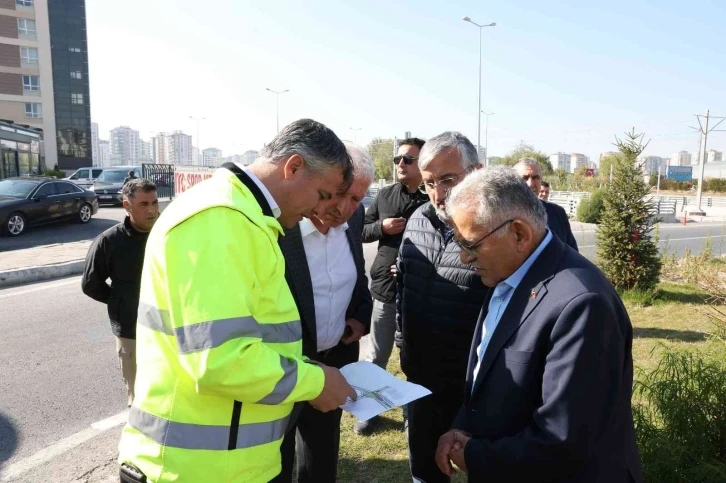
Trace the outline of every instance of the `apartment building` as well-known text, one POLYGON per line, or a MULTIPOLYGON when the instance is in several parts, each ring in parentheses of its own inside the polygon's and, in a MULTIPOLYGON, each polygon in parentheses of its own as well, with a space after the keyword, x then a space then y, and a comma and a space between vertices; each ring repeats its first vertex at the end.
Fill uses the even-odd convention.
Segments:
POLYGON ((93 164, 88 69, 85 0, 0 0, 0 118, 41 130, 44 138, 40 148, 43 167, 59 166, 61 170, 70 171, 93 164))

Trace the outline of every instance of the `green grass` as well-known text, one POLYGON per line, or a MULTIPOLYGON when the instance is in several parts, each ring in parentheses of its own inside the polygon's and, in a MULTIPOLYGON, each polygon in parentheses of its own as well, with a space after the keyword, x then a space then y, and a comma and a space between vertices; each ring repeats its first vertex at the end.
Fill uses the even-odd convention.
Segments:
MULTIPOLYGON (((662 283, 654 296, 635 293, 624 293, 622 297, 632 321, 634 334, 633 347, 634 364, 640 369, 652 369, 657 365, 663 343, 683 347, 689 346, 703 348, 707 346, 707 335, 713 331, 713 326, 705 315, 699 311, 704 305, 704 293, 695 287, 666 283, 662 283)), ((345 483, 393 483, 410 481, 407 447, 403 430, 402 412, 400 408, 384 413, 384 422, 374 434, 369 436, 359 436, 352 431, 355 420, 349 413, 344 413, 342 421, 339 472, 339 481, 345 483)), ((399 367, 399 354, 395 349, 387 369, 398 377, 406 379, 399 367)), ((466 482, 465 475, 459 474, 452 480, 456 483, 466 482)))

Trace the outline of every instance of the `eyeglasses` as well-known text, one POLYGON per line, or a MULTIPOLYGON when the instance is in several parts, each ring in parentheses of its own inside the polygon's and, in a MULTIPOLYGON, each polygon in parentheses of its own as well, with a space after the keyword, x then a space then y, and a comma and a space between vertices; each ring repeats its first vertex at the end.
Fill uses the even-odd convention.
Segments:
POLYGON ((392 159, 394 160, 394 164, 398 165, 403 159, 404 165, 408 165, 412 164, 413 161, 418 159, 418 157, 414 157, 407 155, 398 155, 400 156, 396 156, 392 159))
POLYGON ((485 236, 472 243, 466 242, 468 241, 457 239, 455 236, 453 239, 456 244, 469 255, 472 257, 476 257, 477 255, 475 249, 481 243, 487 238, 502 228, 506 225, 516 220, 515 219, 511 219, 506 221, 500 225, 496 228, 492 230, 485 236))
POLYGON ((461 177, 466 175, 469 171, 465 171, 454 177, 445 178, 438 181, 426 181, 419 186, 419 191, 425 194, 436 189, 437 185, 443 189, 447 192, 452 189, 456 186, 457 182, 461 177))

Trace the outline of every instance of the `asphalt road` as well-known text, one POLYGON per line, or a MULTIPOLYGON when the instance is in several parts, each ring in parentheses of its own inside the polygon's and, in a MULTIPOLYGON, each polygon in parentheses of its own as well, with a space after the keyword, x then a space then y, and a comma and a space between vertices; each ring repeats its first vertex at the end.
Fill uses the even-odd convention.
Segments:
POLYGON ((83 295, 80 289, 80 277, 19 287, 0 291, 0 306, 2 310, 0 321, 0 338, 3 342, 3 348, 0 352, 0 462, 6 460, 6 466, 27 457, 56 442, 89 427, 93 423, 125 410, 125 389, 118 369, 114 341, 104 306, 83 295))

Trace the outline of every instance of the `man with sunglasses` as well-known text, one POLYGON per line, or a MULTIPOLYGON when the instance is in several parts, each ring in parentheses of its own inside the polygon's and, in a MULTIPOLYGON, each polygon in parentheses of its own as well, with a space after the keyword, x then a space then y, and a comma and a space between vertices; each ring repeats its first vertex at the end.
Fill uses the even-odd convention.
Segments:
POLYGON ((421 151, 419 161, 423 182, 420 189, 431 200, 413 213, 405 230, 398 258, 396 283, 397 289, 397 324, 402 335, 401 367, 408 380, 432 390, 432 394, 408 404, 408 439, 410 468, 414 482, 447 483, 451 480, 437 468, 434 457, 439 438, 448 431, 462 403, 468 356, 477 319, 488 290, 470 266, 461 262, 453 231, 446 222, 445 211, 448 192, 470 173, 480 167, 475 146, 459 132, 444 132, 428 141, 421 151))
MULTIPOLYGON (((374 302, 370 333, 370 344, 365 360, 372 362, 385 369, 393 348, 396 327, 395 280, 395 264, 407 220, 418 207, 428 201, 428 197, 418 189, 422 179, 418 164, 419 154, 425 142, 417 137, 401 140, 395 159, 397 182, 380 190, 377 196, 366 212, 363 231, 363 243, 378 242, 378 251, 370 270, 371 280, 371 292, 374 302)), ((365 421, 358 421, 353 429, 359 434, 365 434, 371 430, 378 418, 365 421)))
POLYGON ((547 214, 547 218, 548 228, 562 241, 577 251, 578 249, 577 243, 571 229, 568 216, 564 209, 558 205, 541 198, 542 180, 542 172, 539 164, 534 158, 523 158, 513 167, 516 171, 530 188, 537 197, 540 198, 547 214))
POLYGON ((446 209, 461 248, 461 262, 472 264, 484 284, 493 289, 482 310, 473 339, 462 408, 452 427, 440 440, 436 455, 437 466, 447 475, 455 473, 452 463, 467 474, 469 482, 503 483, 507 482, 642 483, 643 477, 637 449, 631 405, 633 374, 631 321, 617 293, 599 269, 576 251, 570 249, 547 227, 546 208, 516 172, 505 166, 481 169, 452 190, 446 209))

